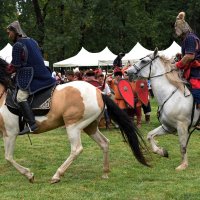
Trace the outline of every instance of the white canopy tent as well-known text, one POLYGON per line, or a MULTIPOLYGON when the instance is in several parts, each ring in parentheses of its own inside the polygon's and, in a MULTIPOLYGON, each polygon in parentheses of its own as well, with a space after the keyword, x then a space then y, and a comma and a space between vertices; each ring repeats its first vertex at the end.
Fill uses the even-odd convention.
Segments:
POLYGON ((101 61, 102 61, 101 66, 104 65, 108 65, 107 62, 110 61, 114 62, 113 61, 116 57, 116 55, 111 52, 107 46, 103 51, 96 53, 92 53, 88 51, 83 47, 82 47, 78 54, 72 57, 59 62, 53 64, 53 67, 72 67, 79 66, 77 67, 84 66, 88 67, 93 66, 99 66, 101 61))
POLYGON ((122 59, 123 63, 128 62, 126 61, 135 62, 140 59, 154 52, 145 48, 138 42, 136 44, 129 53, 126 54, 122 59))
POLYGON ((53 64, 53 67, 65 67, 82 66, 95 66, 97 61, 96 61, 93 59, 97 56, 94 55, 97 53, 91 53, 87 51, 83 46, 80 51, 79 51, 77 55, 74 56, 59 62, 53 64))
POLYGON ((1 50, 0 51, 0 57, 6 61, 8 63, 10 63, 12 59, 12 47, 9 43, 1 50))
MULTIPOLYGON (((127 62, 128 60, 132 62, 135 62, 140 59, 154 52, 145 48, 138 42, 129 53, 126 54, 123 59, 122 58, 123 63, 127 62)), ((160 51, 159 52, 160 55, 163 55, 169 58, 171 58, 177 54, 177 53, 181 53, 181 48, 174 40, 173 42, 170 46, 170 47, 164 50, 160 51)))
POLYGON ((174 40, 170 47, 162 51, 159 51, 159 54, 162 55, 163 55, 171 59, 173 57, 178 53, 181 53, 181 48, 174 40))
POLYGON ((49 61, 44 60, 44 63, 46 67, 49 67, 49 61))
MULTIPOLYGON (((88 67, 93 66, 105 66, 112 65, 114 60, 117 56, 109 50, 108 46, 103 50, 100 52, 96 53, 92 53, 88 51, 84 48, 82 47, 78 54, 72 57, 59 62, 53 64, 53 67, 79 67, 84 66, 88 67)), ((125 64, 129 61, 133 63, 142 58, 154 52, 145 48, 138 42, 137 42, 135 46, 132 49, 132 50, 125 55, 122 60, 123 64, 125 64)), ((170 58, 176 54, 181 52, 181 47, 174 41, 171 45, 170 47, 165 50, 159 51, 160 54, 170 58)))
POLYGON ((98 58, 98 63, 101 67, 102 66, 112 65, 114 60, 117 56, 118 55, 116 55, 110 51, 110 50, 107 46, 104 50, 99 53, 98 58))

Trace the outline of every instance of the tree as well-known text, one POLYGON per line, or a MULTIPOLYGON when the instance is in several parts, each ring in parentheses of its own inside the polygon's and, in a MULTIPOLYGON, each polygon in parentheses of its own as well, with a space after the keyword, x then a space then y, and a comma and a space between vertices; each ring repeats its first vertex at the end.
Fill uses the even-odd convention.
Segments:
POLYGON ((6 32, 6 27, 12 22, 17 19, 18 13, 16 8, 16 4, 15 3, 14 5, 12 0, 8 0, 6 1, 1 1, 0 12, 0 47, 2 48, 9 42, 8 39, 6 32))
POLYGON ((157 46, 160 50, 169 47, 173 40, 177 40, 174 36, 174 25, 177 14, 182 10, 186 12, 186 20, 198 34, 200 31, 200 15, 198 11, 200 4, 200 0, 193 0, 189 1, 185 0, 172 1, 160 0, 158 4, 157 0, 106 0, 56 0, 16 0, 14 5, 12 0, 3 1, 0 10, 0 34, 1 38, 0 43, 3 48, 8 41, 5 30, 7 25, 13 21, 18 19, 27 35, 36 39, 44 51, 44 57, 53 63, 75 55, 83 47, 92 52, 99 52, 107 46, 116 54, 122 51, 126 53, 130 51, 138 41, 145 47, 152 50, 157 46))

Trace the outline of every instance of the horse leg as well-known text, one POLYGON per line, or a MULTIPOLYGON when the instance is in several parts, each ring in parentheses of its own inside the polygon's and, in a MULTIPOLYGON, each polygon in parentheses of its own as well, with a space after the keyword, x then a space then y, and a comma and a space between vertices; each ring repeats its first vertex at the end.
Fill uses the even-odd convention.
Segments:
POLYGON ((71 152, 69 156, 65 162, 59 167, 54 175, 51 180, 51 183, 56 183, 60 181, 61 177, 62 176, 63 176, 65 172, 71 164, 83 150, 83 148, 81 142, 81 130, 73 126, 69 128, 66 128, 68 135, 69 140, 71 145, 71 152))
POLYGON ((33 183, 34 179, 34 175, 29 169, 22 166, 17 163, 13 158, 14 149, 15 147, 16 135, 12 135, 8 136, 4 136, 3 138, 5 151, 5 159, 13 166, 17 169, 17 171, 28 178, 29 182, 33 183))
POLYGON ((83 130, 100 146, 100 147, 103 151, 104 158, 103 159, 103 173, 102 178, 104 178, 104 179, 108 178, 108 173, 110 172, 109 161, 109 141, 99 130, 96 123, 94 123, 92 124, 83 130))
POLYGON ((181 164, 175 169, 178 171, 180 171, 186 169, 188 166, 187 149, 187 141, 189 136, 188 131, 188 127, 183 123, 179 123, 177 127, 178 134, 179 138, 180 145, 180 149, 182 160, 181 164))
POLYGON ((147 138, 150 143, 152 147, 153 152, 159 155, 164 157, 168 157, 168 153, 167 150, 166 150, 163 148, 159 147, 154 139, 155 136, 159 136, 163 135, 167 133, 163 128, 164 127, 161 126, 157 127, 157 128, 153 130, 148 133, 147 138))

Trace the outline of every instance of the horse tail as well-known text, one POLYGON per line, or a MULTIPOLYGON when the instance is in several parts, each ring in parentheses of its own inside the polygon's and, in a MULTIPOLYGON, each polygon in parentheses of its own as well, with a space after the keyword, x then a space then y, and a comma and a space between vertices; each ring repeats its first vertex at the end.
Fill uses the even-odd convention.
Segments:
POLYGON ((121 130, 121 133, 125 140, 129 145, 134 155, 139 162, 144 165, 149 166, 143 154, 142 150, 147 149, 146 146, 145 142, 140 133, 139 132, 138 128, 136 127, 129 117, 128 114, 118 107, 118 106, 111 98, 106 95, 102 94, 102 96, 103 100, 109 111, 109 114, 111 118, 112 119, 118 124, 121 130))

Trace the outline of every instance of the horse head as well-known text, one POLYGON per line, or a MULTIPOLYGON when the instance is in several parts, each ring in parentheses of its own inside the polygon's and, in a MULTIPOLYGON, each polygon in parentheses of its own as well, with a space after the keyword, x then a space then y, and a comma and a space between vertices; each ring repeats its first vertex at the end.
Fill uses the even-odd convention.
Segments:
POLYGON ((127 75, 129 76, 129 80, 136 80, 138 78, 150 78, 151 74, 151 71, 152 63, 158 56, 158 48, 156 47, 153 54, 148 55, 143 58, 142 58, 136 63, 127 70, 127 75))
POLYGON ((11 86, 11 76, 8 72, 7 70, 7 66, 9 65, 4 59, 0 58, 0 84, 2 84, 6 89, 11 86))

